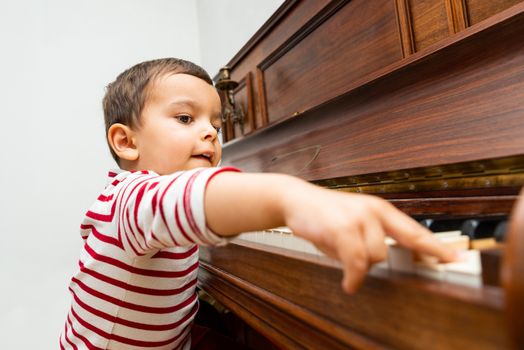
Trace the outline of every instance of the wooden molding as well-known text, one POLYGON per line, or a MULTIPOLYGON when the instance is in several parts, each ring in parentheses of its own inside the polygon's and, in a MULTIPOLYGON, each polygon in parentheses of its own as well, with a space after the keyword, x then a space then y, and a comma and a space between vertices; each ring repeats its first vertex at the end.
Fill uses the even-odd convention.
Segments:
POLYGON ((338 10, 345 6, 349 0, 333 0, 325 7, 285 42, 258 65, 259 69, 265 70, 303 40, 307 36, 320 26, 332 16, 336 14, 338 10))
POLYGON ((415 47, 414 42, 413 31, 410 13, 409 9, 408 0, 395 0, 395 4, 397 20, 398 24, 401 47, 402 53, 404 58, 408 57, 415 52, 415 47))
POLYGON ((264 75, 263 71, 258 66, 256 70, 257 94, 258 92, 258 102, 260 109, 261 117, 263 126, 267 125, 269 122, 267 111, 267 105, 265 88, 264 75))
POLYGON ((445 0, 448 23, 449 34, 454 34, 459 32, 463 30, 469 26, 468 22, 467 13, 466 0, 445 0))

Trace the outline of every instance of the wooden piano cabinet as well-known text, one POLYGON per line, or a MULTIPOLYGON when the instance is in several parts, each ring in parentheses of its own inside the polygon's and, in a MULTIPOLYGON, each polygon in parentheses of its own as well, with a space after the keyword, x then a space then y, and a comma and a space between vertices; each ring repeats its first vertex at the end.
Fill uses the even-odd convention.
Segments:
POLYGON ((508 240, 505 248, 502 275, 505 292, 506 308, 507 318, 515 345, 517 349, 524 349, 524 252, 524 188, 520 194, 520 199, 511 215, 511 222, 508 235, 508 240))
POLYGON ((234 92, 249 117, 243 131, 228 121, 222 163, 247 171, 288 173, 330 189, 374 194, 384 197, 412 217, 441 219, 499 217, 507 218, 512 210, 510 229, 503 257, 503 287, 496 284, 475 288, 387 271, 372 273, 356 295, 345 295, 340 287, 341 272, 336 263, 276 247, 239 241, 220 248, 201 247, 200 286, 256 330, 284 349, 500 349, 523 348, 524 308, 524 204, 514 205, 524 181, 524 1, 509 0, 287 0, 229 63, 232 79, 242 83, 234 92))

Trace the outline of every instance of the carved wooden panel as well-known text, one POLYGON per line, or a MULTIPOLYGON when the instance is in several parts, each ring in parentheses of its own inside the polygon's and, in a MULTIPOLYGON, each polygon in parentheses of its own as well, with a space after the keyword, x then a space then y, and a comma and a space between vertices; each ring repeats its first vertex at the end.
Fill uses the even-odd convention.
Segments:
POLYGON ((432 44, 446 38, 449 34, 447 15, 445 3, 444 1, 429 0, 409 0, 409 6, 414 36, 414 41, 415 51, 419 51, 432 44))
POLYGON ((502 11, 507 9, 512 6, 523 1, 521 0, 465 0, 468 12, 468 16, 469 24, 473 25, 482 21, 502 11))
POLYGON ((360 78, 401 58, 401 53, 395 15, 395 6, 391 0, 354 0, 348 3, 336 2, 326 8, 288 42, 259 65, 264 73, 268 117, 270 123, 300 113, 337 96, 347 90, 348 86, 360 78))
POLYGON ((523 0, 492 0, 488 1, 484 0, 395 0, 402 46, 405 58, 413 53, 421 50, 467 28, 472 25, 480 22, 522 1, 523 0))
POLYGON ((234 94, 236 103, 238 107, 242 109, 244 117, 243 130, 241 126, 240 122, 234 123, 234 133, 235 137, 237 137, 248 134, 255 130, 255 119, 253 110, 254 108, 253 94, 253 90, 251 74, 249 73, 239 82, 239 86, 235 89, 234 94))

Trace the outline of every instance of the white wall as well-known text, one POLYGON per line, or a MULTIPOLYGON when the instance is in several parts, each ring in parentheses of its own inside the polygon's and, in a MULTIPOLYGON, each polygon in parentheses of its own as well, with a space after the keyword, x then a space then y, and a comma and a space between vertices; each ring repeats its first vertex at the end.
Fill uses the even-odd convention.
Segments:
POLYGON ((252 0, 197 0, 197 11, 199 19, 201 55, 201 64, 209 73, 213 78, 222 66, 226 65, 251 37, 276 10, 284 1, 282 0, 260 0, 256 1, 252 0))
POLYGON ((105 174, 114 164, 105 143, 101 102, 105 86, 126 68, 143 60, 169 56, 184 58, 202 64, 212 76, 228 61, 280 4, 283 0, 197 0, 15 0, 0 0, 0 185, 0 349, 58 349, 58 334, 63 327, 69 304, 68 282, 76 266, 81 243, 78 230, 82 215, 105 184, 105 174))
POLYGON ((200 62, 196 5, 192 0, 0 0, 0 119, 0 349, 57 349, 59 333, 63 327, 69 303, 68 282, 76 266, 81 242, 78 230, 82 215, 104 185, 107 169, 114 166, 105 144, 101 103, 105 85, 114 79, 118 73, 134 64, 147 59, 169 56, 174 56, 200 62))

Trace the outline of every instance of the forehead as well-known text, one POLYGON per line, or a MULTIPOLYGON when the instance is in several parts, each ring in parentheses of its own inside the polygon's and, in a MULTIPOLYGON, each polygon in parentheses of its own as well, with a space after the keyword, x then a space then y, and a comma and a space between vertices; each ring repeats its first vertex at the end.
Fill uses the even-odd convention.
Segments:
POLYGON ((199 78, 188 74, 178 73, 165 74, 155 79, 148 90, 147 102, 166 103, 172 104, 181 101, 191 101, 200 108, 204 108, 220 109, 221 104, 219 96, 214 86, 199 78))

